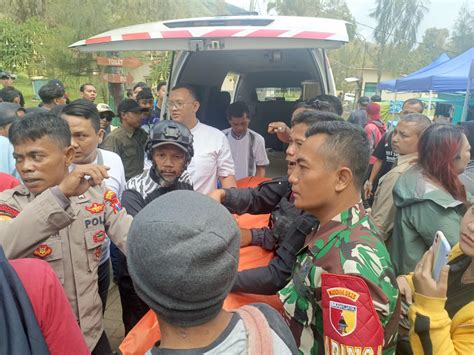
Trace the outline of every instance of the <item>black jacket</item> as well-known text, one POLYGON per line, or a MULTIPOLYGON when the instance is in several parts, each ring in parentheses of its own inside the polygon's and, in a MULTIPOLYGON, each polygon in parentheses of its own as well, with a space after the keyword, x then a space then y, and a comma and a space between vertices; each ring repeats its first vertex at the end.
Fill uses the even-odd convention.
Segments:
POLYGON ((241 292, 257 294, 274 294, 286 285, 291 275, 298 251, 302 248, 306 237, 318 223, 314 217, 295 207, 291 193, 291 186, 287 177, 282 177, 260 184, 257 188, 235 189, 227 189, 223 204, 234 214, 262 214, 271 213, 269 226, 265 228, 252 229, 252 245, 257 245, 269 250, 275 250, 275 255, 268 266, 246 270, 239 272, 232 290, 234 292, 241 292))
POLYGON ((123 207, 126 209, 128 214, 134 216, 149 203, 160 196, 168 192, 176 190, 194 190, 191 184, 187 182, 187 174, 185 175, 172 185, 167 187, 163 186, 163 183, 153 169, 143 171, 143 174, 135 177, 127 183, 127 188, 123 193, 121 202, 123 207))

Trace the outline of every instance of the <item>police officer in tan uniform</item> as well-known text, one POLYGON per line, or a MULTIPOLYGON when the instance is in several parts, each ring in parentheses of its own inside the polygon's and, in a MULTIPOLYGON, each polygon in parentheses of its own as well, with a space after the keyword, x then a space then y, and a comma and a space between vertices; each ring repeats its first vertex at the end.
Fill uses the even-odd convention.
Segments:
POLYGON ((102 249, 101 248, 107 234, 119 248, 125 251, 127 235, 132 219, 121 206, 115 193, 102 187, 103 180, 108 178, 107 167, 93 164, 79 165, 69 174, 68 168, 74 159, 75 152, 71 144, 71 134, 67 123, 49 112, 40 112, 29 115, 12 125, 9 134, 9 138, 13 145, 17 169, 23 181, 22 185, 0 193, 0 243, 3 247, 8 258, 38 258, 49 262, 57 274, 62 283, 85 338, 87 345, 93 354, 106 354, 112 352, 102 324, 102 307, 97 285, 97 271, 102 249))

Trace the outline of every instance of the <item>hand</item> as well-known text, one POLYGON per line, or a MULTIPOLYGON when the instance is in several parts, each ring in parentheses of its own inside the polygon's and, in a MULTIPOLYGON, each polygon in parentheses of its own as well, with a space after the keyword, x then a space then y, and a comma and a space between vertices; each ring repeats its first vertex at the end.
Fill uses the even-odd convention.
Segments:
POLYGON ((107 171, 110 167, 94 164, 87 164, 83 165, 76 165, 75 169, 67 175, 64 179, 58 186, 61 192, 68 198, 72 196, 78 196, 84 193, 92 186, 100 185, 104 179, 109 178, 107 171))
POLYGON ((413 294, 410 286, 405 276, 401 275, 402 276, 398 276, 396 280, 402 297, 406 301, 404 302, 406 303, 402 303, 401 312, 401 317, 402 319, 407 317, 408 313, 408 307, 406 305, 411 305, 413 302, 413 294))
POLYGON ((448 281, 449 267, 448 265, 443 266, 440 276, 439 281, 435 281, 432 276, 433 257, 434 251, 431 249, 426 252, 421 260, 416 266, 413 279, 416 293, 429 297, 438 298, 446 298, 448 281))
POLYGON ((288 131, 289 131, 289 129, 285 122, 270 122, 268 126, 268 133, 271 134, 282 133, 288 131))
POLYGON ((366 200, 373 196, 372 189, 373 187, 372 182, 368 181, 366 181, 366 183, 364 185, 364 196, 365 200, 366 200))
POLYGON ((240 247, 245 247, 251 245, 252 237, 251 231, 249 229, 245 229, 241 228, 240 231, 241 238, 240 247))
POLYGON ((208 196, 220 203, 224 203, 223 202, 225 198, 225 190, 223 189, 217 189, 213 191, 209 193, 208 192, 208 196))
POLYGON ((402 276, 398 276, 396 280, 400 291, 400 294, 404 297, 406 302, 410 305, 413 303, 412 291, 410 286, 405 276, 401 275, 402 276))

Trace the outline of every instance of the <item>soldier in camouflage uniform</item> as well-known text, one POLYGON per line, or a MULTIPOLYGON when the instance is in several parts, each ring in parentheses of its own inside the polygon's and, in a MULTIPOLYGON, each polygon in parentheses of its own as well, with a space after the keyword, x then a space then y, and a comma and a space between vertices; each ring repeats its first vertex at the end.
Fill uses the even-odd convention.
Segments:
MULTIPOLYGON (((216 190, 209 195, 225 206, 232 213, 241 215, 245 213, 254 214, 272 213, 268 227, 245 230, 241 229, 241 246, 256 245, 268 250, 275 250, 275 255, 268 266, 245 270, 238 273, 232 292, 239 292, 272 295, 278 292, 288 283, 297 254, 302 247, 306 237, 317 224, 317 220, 311 215, 295 207, 290 184, 286 175, 263 183, 256 188, 228 189, 216 190)), ((339 120, 338 116, 331 113, 311 110, 299 114, 293 118, 289 144, 286 157, 289 176, 295 165, 295 156, 301 144, 305 138, 305 132, 312 124, 322 121, 339 120)))
POLYGON ((384 329, 384 354, 394 354, 400 310, 395 276, 389 255, 382 241, 376 237, 376 230, 360 202, 361 191, 369 157, 367 138, 360 128, 345 122, 321 122, 311 127, 306 133, 307 138, 297 155, 296 166, 289 179, 295 198, 295 206, 305 210, 320 220, 320 227, 307 237, 303 247, 298 254, 290 282, 279 294, 284 305, 286 317, 299 347, 300 353, 309 354, 324 354, 323 337, 324 333, 321 306, 321 274, 326 272, 338 274, 347 274, 363 278, 369 289, 375 309, 384 329))

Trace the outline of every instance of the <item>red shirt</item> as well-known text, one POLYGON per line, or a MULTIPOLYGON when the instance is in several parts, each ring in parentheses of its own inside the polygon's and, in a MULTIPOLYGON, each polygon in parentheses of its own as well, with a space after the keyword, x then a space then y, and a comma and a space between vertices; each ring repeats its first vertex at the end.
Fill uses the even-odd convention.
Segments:
POLYGON ((0 192, 16 187, 19 183, 17 179, 14 177, 8 174, 1 172, 0 173, 0 192))
POLYGON ((364 128, 367 135, 369 141, 370 153, 371 154, 369 161, 369 164, 373 165, 376 162, 377 158, 372 155, 375 148, 380 141, 382 137, 386 132, 386 128, 384 124, 379 120, 370 120, 364 128))
POLYGON ((76 319, 60 282, 55 273, 47 262, 42 260, 30 259, 17 259, 8 261, 17 273, 30 299, 37 320, 51 354, 56 355, 67 354, 73 352, 79 355, 86 354, 90 354, 76 319))

